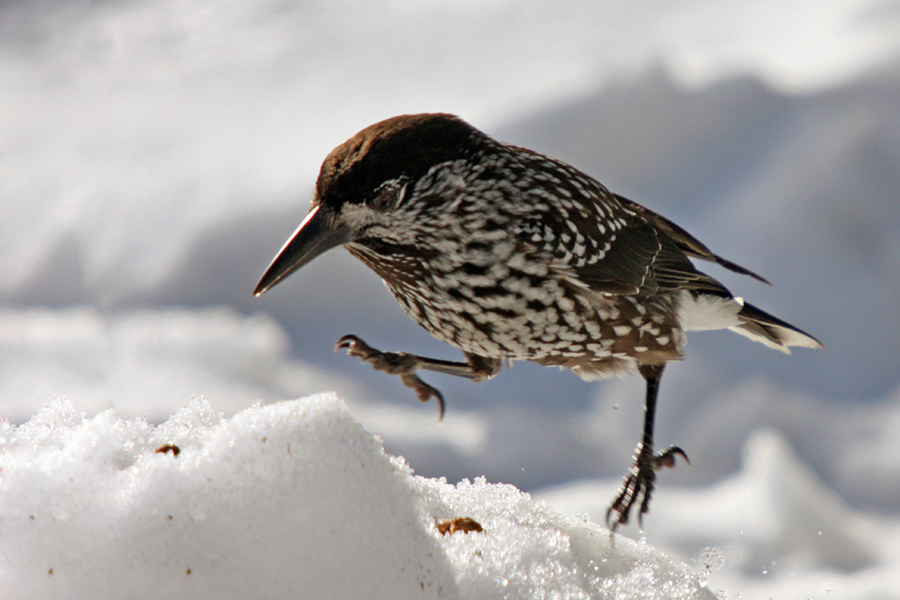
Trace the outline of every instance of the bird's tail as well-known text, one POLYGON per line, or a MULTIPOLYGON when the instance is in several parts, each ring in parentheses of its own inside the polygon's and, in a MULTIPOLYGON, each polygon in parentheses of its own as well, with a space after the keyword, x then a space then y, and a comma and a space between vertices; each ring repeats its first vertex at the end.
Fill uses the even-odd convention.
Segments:
POLYGON ((730 327, 730 329, 755 341, 759 342, 790 355, 790 346, 798 346, 810 348, 820 348, 824 347, 817 339, 797 328, 767 313, 748 303, 744 303, 737 315, 740 324, 730 327))

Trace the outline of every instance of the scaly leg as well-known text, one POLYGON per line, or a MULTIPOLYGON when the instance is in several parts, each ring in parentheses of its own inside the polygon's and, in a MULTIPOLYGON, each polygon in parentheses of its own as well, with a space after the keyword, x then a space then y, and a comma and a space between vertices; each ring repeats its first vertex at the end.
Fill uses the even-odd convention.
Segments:
POLYGON ((434 397, 439 405, 439 422, 444 416, 444 402, 442 394, 435 388, 422 381, 416 374, 416 370, 425 370, 462 377, 479 382, 491 377, 500 371, 501 359, 465 353, 466 362, 455 362, 429 358, 403 352, 384 352, 371 347, 355 335, 345 335, 336 343, 335 350, 347 349, 348 355, 357 357, 371 364, 377 370, 399 376, 404 385, 415 390, 420 401, 425 402, 434 397))
POLYGON ((676 465, 676 456, 680 455, 690 464, 687 456, 681 448, 673 446, 658 454, 654 454, 653 434, 656 404, 659 384, 665 365, 649 365, 639 364, 638 370, 647 382, 643 436, 635 451, 634 465, 624 480, 621 488, 606 514, 607 526, 614 532, 619 525, 628 524, 630 511, 641 497, 638 519, 641 528, 643 515, 649 511, 649 505, 654 487, 655 471, 665 467, 672 468, 676 465), (618 515, 613 518, 614 512, 618 515))

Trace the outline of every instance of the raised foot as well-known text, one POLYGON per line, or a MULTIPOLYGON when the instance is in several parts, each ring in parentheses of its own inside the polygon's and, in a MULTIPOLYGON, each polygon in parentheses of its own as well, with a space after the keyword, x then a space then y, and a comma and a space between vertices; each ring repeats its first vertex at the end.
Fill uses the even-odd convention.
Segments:
POLYGON ((624 525, 628 523, 632 507, 640 501, 640 508, 638 516, 638 521, 641 528, 643 515, 649 512, 649 506, 654 486, 655 472, 663 468, 673 468, 676 464, 676 456, 680 456, 690 465, 687 455, 681 448, 674 446, 654 455, 652 446, 645 448, 644 444, 640 444, 636 451, 634 466, 624 480, 623 484, 608 511, 606 517, 607 526, 614 532, 619 525, 624 525))
POLYGON ((419 358, 414 355, 403 352, 384 352, 373 348, 356 336, 352 335, 346 335, 339 339, 335 346, 335 351, 346 349, 349 356, 357 357, 370 364, 377 370, 399 376, 403 384, 415 390, 418 398, 422 403, 434 398, 438 404, 439 410, 439 423, 444 417, 444 400, 442 394, 435 388, 422 381, 415 373, 420 366, 419 358))

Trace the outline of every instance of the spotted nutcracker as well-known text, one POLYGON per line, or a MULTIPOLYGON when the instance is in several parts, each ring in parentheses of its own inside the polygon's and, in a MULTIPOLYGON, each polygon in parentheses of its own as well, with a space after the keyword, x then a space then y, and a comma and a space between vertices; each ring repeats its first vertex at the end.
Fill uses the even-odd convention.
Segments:
POLYGON ((328 154, 321 168, 310 212, 274 259, 254 292, 260 295, 328 249, 342 245, 379 275, 407 314, 432 335, 464 351, 465 362, 439 360, 402 352, 382 352, 353 335, 343 336, 336 346, 403 380, 424 401, 435 397, 444 413, 441 393, 417 377, 420 369, 459 376, 478 382, 498 374, 504 360, 523 360, 567 368, 586 380, 638 371, 647 382, 643 436, 635 452, 633 466, 608 511, 607 524, 613 529, 628 522, 631 507, 640 502, 639 520, 648 510, 657 469, 674 466, 676 456, 688 457, 676 446, 655 454, 652 434, 659 381, 667 362, 682 359, 686 331, 727 328, 788 354, 789 346, 822 347, 815 338, 732 295, 720 282, 696 269, 690 259, 703 259, 763 281, 759 276, 719 256, 672 221, 603 187, 598 181, 567 164, 527 149, 499 142, 456 117, 445 113, 397 116, 367 127, 328 154))

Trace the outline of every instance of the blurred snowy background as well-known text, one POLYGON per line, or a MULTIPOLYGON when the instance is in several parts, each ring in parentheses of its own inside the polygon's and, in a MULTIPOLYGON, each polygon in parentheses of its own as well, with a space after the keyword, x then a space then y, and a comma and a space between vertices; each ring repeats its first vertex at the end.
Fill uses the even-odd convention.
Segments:
MULTIPOLYGON (((770 279, 773 288, 710 267, 733 291, 820 338, 828 349, 783 355, 726 332, 692 334, 687 362, 670 366, 661 393, 657 440, 684 446, 695 466, 665 472, 661 484, 692 495, 683 512, 666 511, 663 489, 647 521, 649 541, 687 561, 708 544, 728 544, 727 528, 702 534, 675 526, 723 509, 714 491, 761 455, 797 462, 838 504, 842 522, 863 514, 883 537, 900 523, 900 88, 900 2, 889 0, 559 2, 212 0, 109 1, 3 0, 0 14, 0 415, 22 424, 53 396, 64 396, 89 416, 114 406, 120 416, 162 422, 191 396, 202 396, 226 415, 263 403, 335 389, 367 429, 382 436, 387 451, 405 456, 417 474, 458 479, 482 475, 532 491, 566 483, 545 496, 559 507, 600 518, 638 438, 643 391, 639 377, 587 385, 572 374, 520 363, 483 385, 428 375, 448 399, 448 417, 438 427, 436 406, 419 406, 408 389, 331 349, 341 335, 354 332, 376 346, 454 359, 457 351, 430 338, 404 316, 375 275, 342 251, 332 251, 259 300, 250 293, 274 253, 305 215, 319 165, 329 150, 369 123, 404 112, 452 111, 499 139, 531 147, 575 164, 615 190, 673 219, 716 251, 770 279), (582 495, 572 480, 604 478, 600 491, 582 495), (779 442, 746 444, 758 429, 779 442)), ((774 582, 768 562, 794 560, 778 582, 831 572, 846 597, 899 597, 896 584, 882 586, 869 558, 855 561, 807 555, 786 540, 798 533, 786 525, 765 541, 768 551, 740 566, 745 589, 774 582)), ((784 490, 775 483, 746 491, 758 507, 784 490)))

